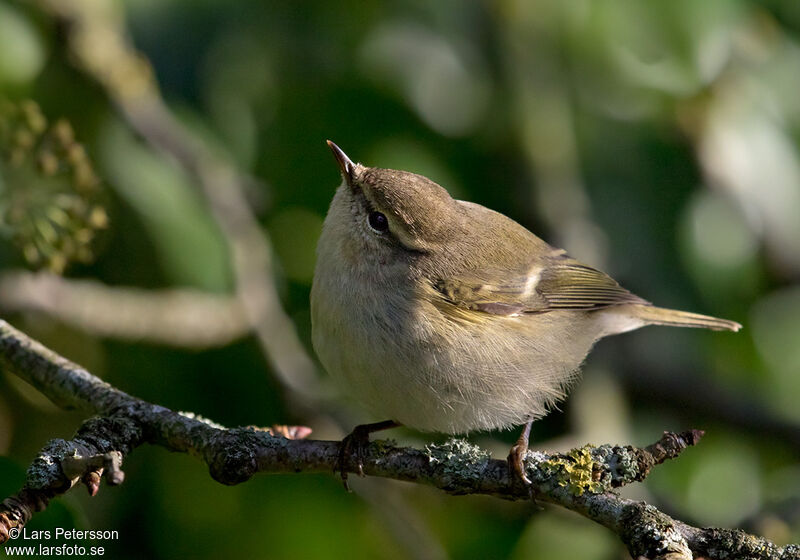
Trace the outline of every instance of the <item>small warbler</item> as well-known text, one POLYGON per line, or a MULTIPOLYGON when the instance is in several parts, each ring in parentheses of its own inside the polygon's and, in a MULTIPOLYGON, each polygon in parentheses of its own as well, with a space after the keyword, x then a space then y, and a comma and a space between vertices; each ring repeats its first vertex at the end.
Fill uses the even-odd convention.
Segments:
POLYGON ((373 414, 389 420, 358 426, 342 443, 339 469, 346 480, 345 463, 353 451, 359 453, 358 468, 361 473, 361 454, 371 432, 400 425, 420 430, 453 434, 526 425, 509 455, 509 466, 521 481, 529 482, 522 468, 532 422, 565 396, 589 350, 598 339, 649 325, 662 325, 738 331, 739 323, 702 315, 656 307, 622 287, 607 274, 570 258, 564 251, 551 246, 508 217, 477 204, 453 199, 442 186, 411 172, 368 167, 352 162, 339 147, 328 141, 344 179, 333 198, 319 239, 311 299, 313 345, 324 367, 343 388, 373 414))

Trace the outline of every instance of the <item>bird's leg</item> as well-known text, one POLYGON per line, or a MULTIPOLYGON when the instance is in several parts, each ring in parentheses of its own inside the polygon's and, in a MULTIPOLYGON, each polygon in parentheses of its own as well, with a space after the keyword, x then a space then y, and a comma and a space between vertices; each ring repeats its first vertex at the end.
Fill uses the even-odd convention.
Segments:
POLYGON ((340 473, 345 488, 349 491, 347 467, 352 457, 355 457, 358 474, 363 477, 363 463, 369 441, 370 434, 374 432, 401 426, 402 425, 392 420, 374 423, 359 425, 354 428, 352 432, 343 439, 340 445, 338 459, 333 472, 340 473))
POLYGON ((524 460, 529 448, 529 438, 533 421, 531 418, 525 425, 516 443, 511 448, 507 460, 511 474, 528 486, 532 484, 525 472, 524 465, 524 460))

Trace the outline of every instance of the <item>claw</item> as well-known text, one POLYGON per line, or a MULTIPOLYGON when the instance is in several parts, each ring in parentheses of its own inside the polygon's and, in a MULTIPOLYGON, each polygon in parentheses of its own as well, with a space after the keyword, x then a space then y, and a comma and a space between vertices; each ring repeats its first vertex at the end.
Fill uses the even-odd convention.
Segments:
POLYGON ((98 468, 100 469, 90 471, 84 475, 83 479, 82 479, 87 488, 87 490, 90 496, 93 497, 98 493, 103 472, 103 468, 98 468))
POLYGON ((517 479, 521 481, 526 485, 530 486, 532 482, 527 476, 524 465, 524 460, 528 450, 527 445, 523 446, 516 444, 511 449, 507 459, 510 471, 515 474, 517 479))
POLYGON ((510 471, 512 475, 512 485, 517 479, 530 488, 532 484, 525 471, 524 460, 529 448, 529 439, 532 423, 530 419, 526 424, 516 443, 511 448, 507 460, 510 471))
POLYGON ((351 433, 344 438, 340 444, 338 458, 333 471, 340 474, 344 486, 347 491, 351 491, 348 482, 348 467, 354 457, 358 476, 364 477, 363 463, 367 455, 367 448, 369 444, 369 437, 372 432, 392 428, 401 425, 391 420, 370 424, 365 424, 356 426, 351 433))
POLYGON ((351 491, 348 482, 348 466, 355 457, 355 464, 359 476, 364 477, 363 467, 363 463, 366 452, 366 448, 369 444, 369 432, 362 430, 362 426, 357 426, 350 434, 343 439, 340 446, 338 458, 334 471, 340 474, 345 489, 349 492, 351 491))

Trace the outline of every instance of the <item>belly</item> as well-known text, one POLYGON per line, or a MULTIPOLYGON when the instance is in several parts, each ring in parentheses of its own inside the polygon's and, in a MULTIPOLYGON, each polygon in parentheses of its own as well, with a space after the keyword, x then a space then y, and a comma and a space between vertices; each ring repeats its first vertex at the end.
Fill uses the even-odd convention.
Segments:
POLYGON ((312 318, 314 347, 323 365, 345 394, 359 402, 379 420, 391 419, 415 429, 455 434, 478 430, 510 427, 544 415, 552 404, 562 398, 594 341, 592 337, 574 330, 567 312, 548 313, 546 323, 543 315, 504 317, 481 314, 479 321, 465 321, 449 316, 429 303, 406 304, 414 299, 399 294, 394 304, 382 299, 382 309, 393 309, 390 313, 378 313, 363 292, 357 300, 342 298, 348 305, 335 305, 326 298, 312 297, 312 318))

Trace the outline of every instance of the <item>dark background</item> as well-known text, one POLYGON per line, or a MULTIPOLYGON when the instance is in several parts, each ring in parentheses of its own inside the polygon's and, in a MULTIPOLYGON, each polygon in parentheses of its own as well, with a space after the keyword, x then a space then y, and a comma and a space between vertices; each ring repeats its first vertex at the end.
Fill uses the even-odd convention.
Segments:
MULTIPOLYGON (((113 3, 138 49, 149 59, 168 105, 194 135, 252 179, 248 196, 275 250, 280 297, 310 352, 309 296, 316 238, 340 176, 324 140, 332 139, 356 161, 426 174, 458 196, 499 210, 578 258, 609 272, 625 286, 652 302, 741 321, 740 334, 653 328, 602 341, 588 359, 582 381, 561 408, 533 426, 535 445, 560 450, 588 442, 650 444, 665 430, 706 429, 701 446, 656 469, 645 484, 624 491, 690 523, 747 528, 782 543, 800 540, 798 439, 789 437, 800 418, 800 197, 800 3, 785 1, 684 0, 669 2, 588 1, 416 2, 395 3, 135 0, 113 3)), ((450 497, 429 488, 383 480, 355 480, 349 495, 333 475, 260 476, 238 487, 220 487, 192 457, 144 446, 126 459, 126 483, 89 499, 80 488, 55 501, 27 527, 118 529, 122 538, 105 542, 107 557, 118 558, 626 558, 612 533, 565 511, 480 497, 450 497)), ((61 30, 33 6, 0 0, 0 95, 13 103, 33 98, 48 119, 67 118, 102 180, 102 203, 111 221, 92 246, 93 263, 68 265, 66 278, 92 278, 113 286, 194 288, 225 295, 234 283, 224 241, 192 179, 132 133, 102 89, 72 64, 61 30)), ((226 425, 310 424, 320 439, 342 436, 292 407, 252 337, 216 348, 190 350, 102 337, 40 312, 0 309, 3 318, 126 392, 176 410, 190 410, 226 425)), ((82 416, 61 412, 17 378, 0 374, 0 495, 18 491, 27 465, 49 437, 71 438, 82 416)), ((7 226, 0 247, 0 275, 29 266, 7 226)), ((502 458, 516 434, 491 432, 470 438, 502 458)), ((0 178, 0 206, 20 200, 15 192, 48 188, 15 181, 0 178)), ((397 430, 385 435, 418 446, 442 437, 397 430)))

